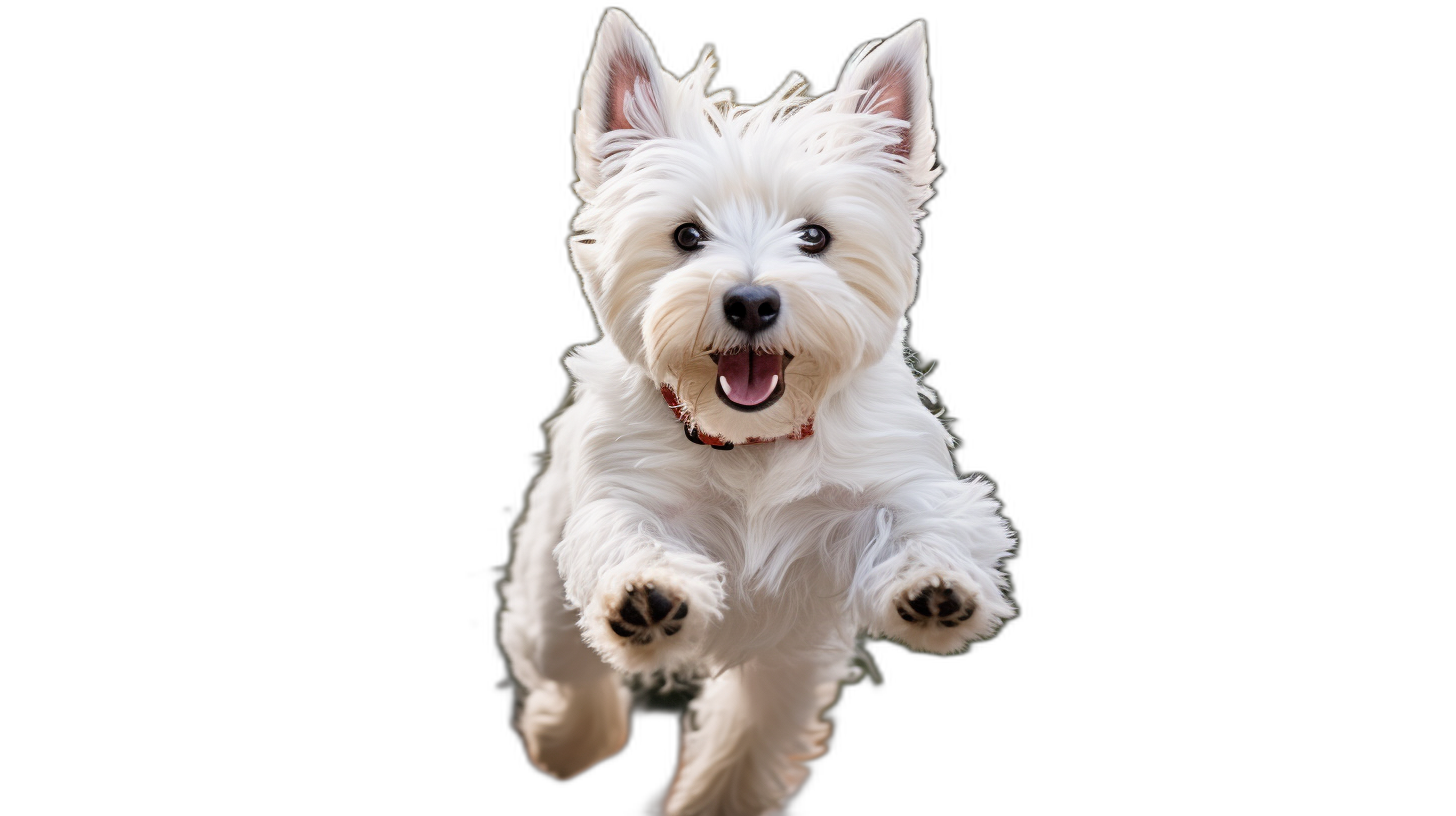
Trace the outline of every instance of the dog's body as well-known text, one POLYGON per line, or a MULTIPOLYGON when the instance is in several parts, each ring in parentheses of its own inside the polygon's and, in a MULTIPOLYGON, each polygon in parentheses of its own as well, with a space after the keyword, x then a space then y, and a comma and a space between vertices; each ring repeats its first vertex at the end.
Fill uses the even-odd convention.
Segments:
POLYGON ((566 777, 617 751, 627 738, 630 701, 623 674, 691 673, 704 680, 684 727, 680 766, 666 803, 667 813, 754 816, 777 807, 796 789, 829 734, 822 716, 846 677, 859 633, 890 637, 917 649, 948 654, 992 633, 1012 612, 1000 566, 1015 542, 985 479, 957 477, 944 425, 921 404, 922 386, 906 361, 903 315, 914 297, 919 212, 936 174, 922 25, 858 51, 834 92, 811 99, 796 76, 764 104, 749 108, 706 90, 712 58, 678 81, 660 69, 648 42, 623 14, 614 10, 605 17, 584 85, 577 134, 579 211, 572 254, 605 337, 568 356, 574 387, 570 404, 548 424, 550 457, 530 493, 505 587, 500 633, 521 698, 516 723, 537 766, 566 777))

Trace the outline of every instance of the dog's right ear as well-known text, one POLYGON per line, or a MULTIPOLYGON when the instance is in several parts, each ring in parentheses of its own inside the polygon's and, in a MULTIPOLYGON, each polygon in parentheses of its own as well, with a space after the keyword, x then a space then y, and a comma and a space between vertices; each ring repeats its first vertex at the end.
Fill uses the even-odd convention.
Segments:
POLYGON ((575 190, 586 201, 604 179, 620 168, 613 157, 621 158, 642 140, 666 135, 665 84, 671 78, 662 69, 648 39, 621 9, 611 8, 604 14, 583 83, 576 125, 575 144, 578 182, 575 190))

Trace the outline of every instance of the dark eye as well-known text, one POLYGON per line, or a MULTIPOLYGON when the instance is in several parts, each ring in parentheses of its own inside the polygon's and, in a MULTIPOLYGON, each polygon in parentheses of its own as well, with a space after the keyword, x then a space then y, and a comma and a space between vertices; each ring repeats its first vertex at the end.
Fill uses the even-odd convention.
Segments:
POLYGON ((829 232, 818 225, 811 225, 806 227, 799 233, 800 245, 801 250, 807 254, 818 254, 826 249, 830 240, 829 232))
POLYGON ((674 235, 674 239, 677 246, 686 251, 692 251, 700 248, 702 243, 706 240, 706 235, 702 228, 696 224, 686 223, 678 227, 674 235))

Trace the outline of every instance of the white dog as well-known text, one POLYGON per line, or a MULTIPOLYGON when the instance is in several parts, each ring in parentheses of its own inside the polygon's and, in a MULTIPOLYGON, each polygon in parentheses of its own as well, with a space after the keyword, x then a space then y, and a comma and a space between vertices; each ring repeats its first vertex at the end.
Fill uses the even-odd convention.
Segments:
POLYGON ((709 52, 680 80, 662 69, 646 37, 617 9, 604 19, 583 84, 575 138, 580 207, 571 241, 572 257, 604 336, 566 358, 574 384, 568 405, 548 423, 549 458, 530 491, 503 591, 501 637, 519 693, 516 723, 536 766, 567 778, 621 749, 628 735, 628 675, 693 675, 703 683, 684 721, 680 765, 664 806, 668 814, 755 816, 780 806, 806 776, 804 762, 822 753, 830 729, 822 717, 848 673, 859 634, 892 638, 918 650, 949 654, 991 634, 1013 613, 1001 564, 1015 544, 988 480, 957 476, 946 428, 921 402, 925 390, 907 361, 904 315, 916 293, 919 220, 937 174, 923 23, 858 49, 832 92, 812 98, 798 75, 758 106, 736 105, 729 91, 707 92, 716 63, 709 52))

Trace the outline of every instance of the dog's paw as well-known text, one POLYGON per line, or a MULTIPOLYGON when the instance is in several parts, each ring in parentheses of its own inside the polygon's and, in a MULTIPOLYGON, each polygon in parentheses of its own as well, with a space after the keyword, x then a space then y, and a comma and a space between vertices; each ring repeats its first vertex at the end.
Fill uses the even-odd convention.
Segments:
POLYGON ((882 625, 885 634, 917 649, 939 653, 956 652, 971 640, 988 635, 994 627, 976 584, 967 577, 937 572, 929 572, 904 579, 891 590, 882 625))
POLYGON ((608 626, 618 636, 638 645, 648 645, 658 638, 672 637, 680 632, 690 611, 689 601, 669 588, 659 588, 653 581, 645 581, 639 584, 630 582, 625 585, 619 606, 608 619, 608 626))
POLYGON ((646 570, 616 571, 602 580, 592 602, 583 612, 581 623, 587 642, 612 665, 629 673, 676 670, 691 663, 712 622, 721 618, 722 589, 715 570, 674 569, 674 565, 659 563, 646 570))
POLYGON ((963 596, 964 590, 958 592, 954 584, 944 581, 938 576, 932 576, 918 591, 912 588, 902 592, 896 603, 896 611, 901 619, 912 624, 937 625, 953 629, 973 617, 976 607, 974 600, 963 596))

